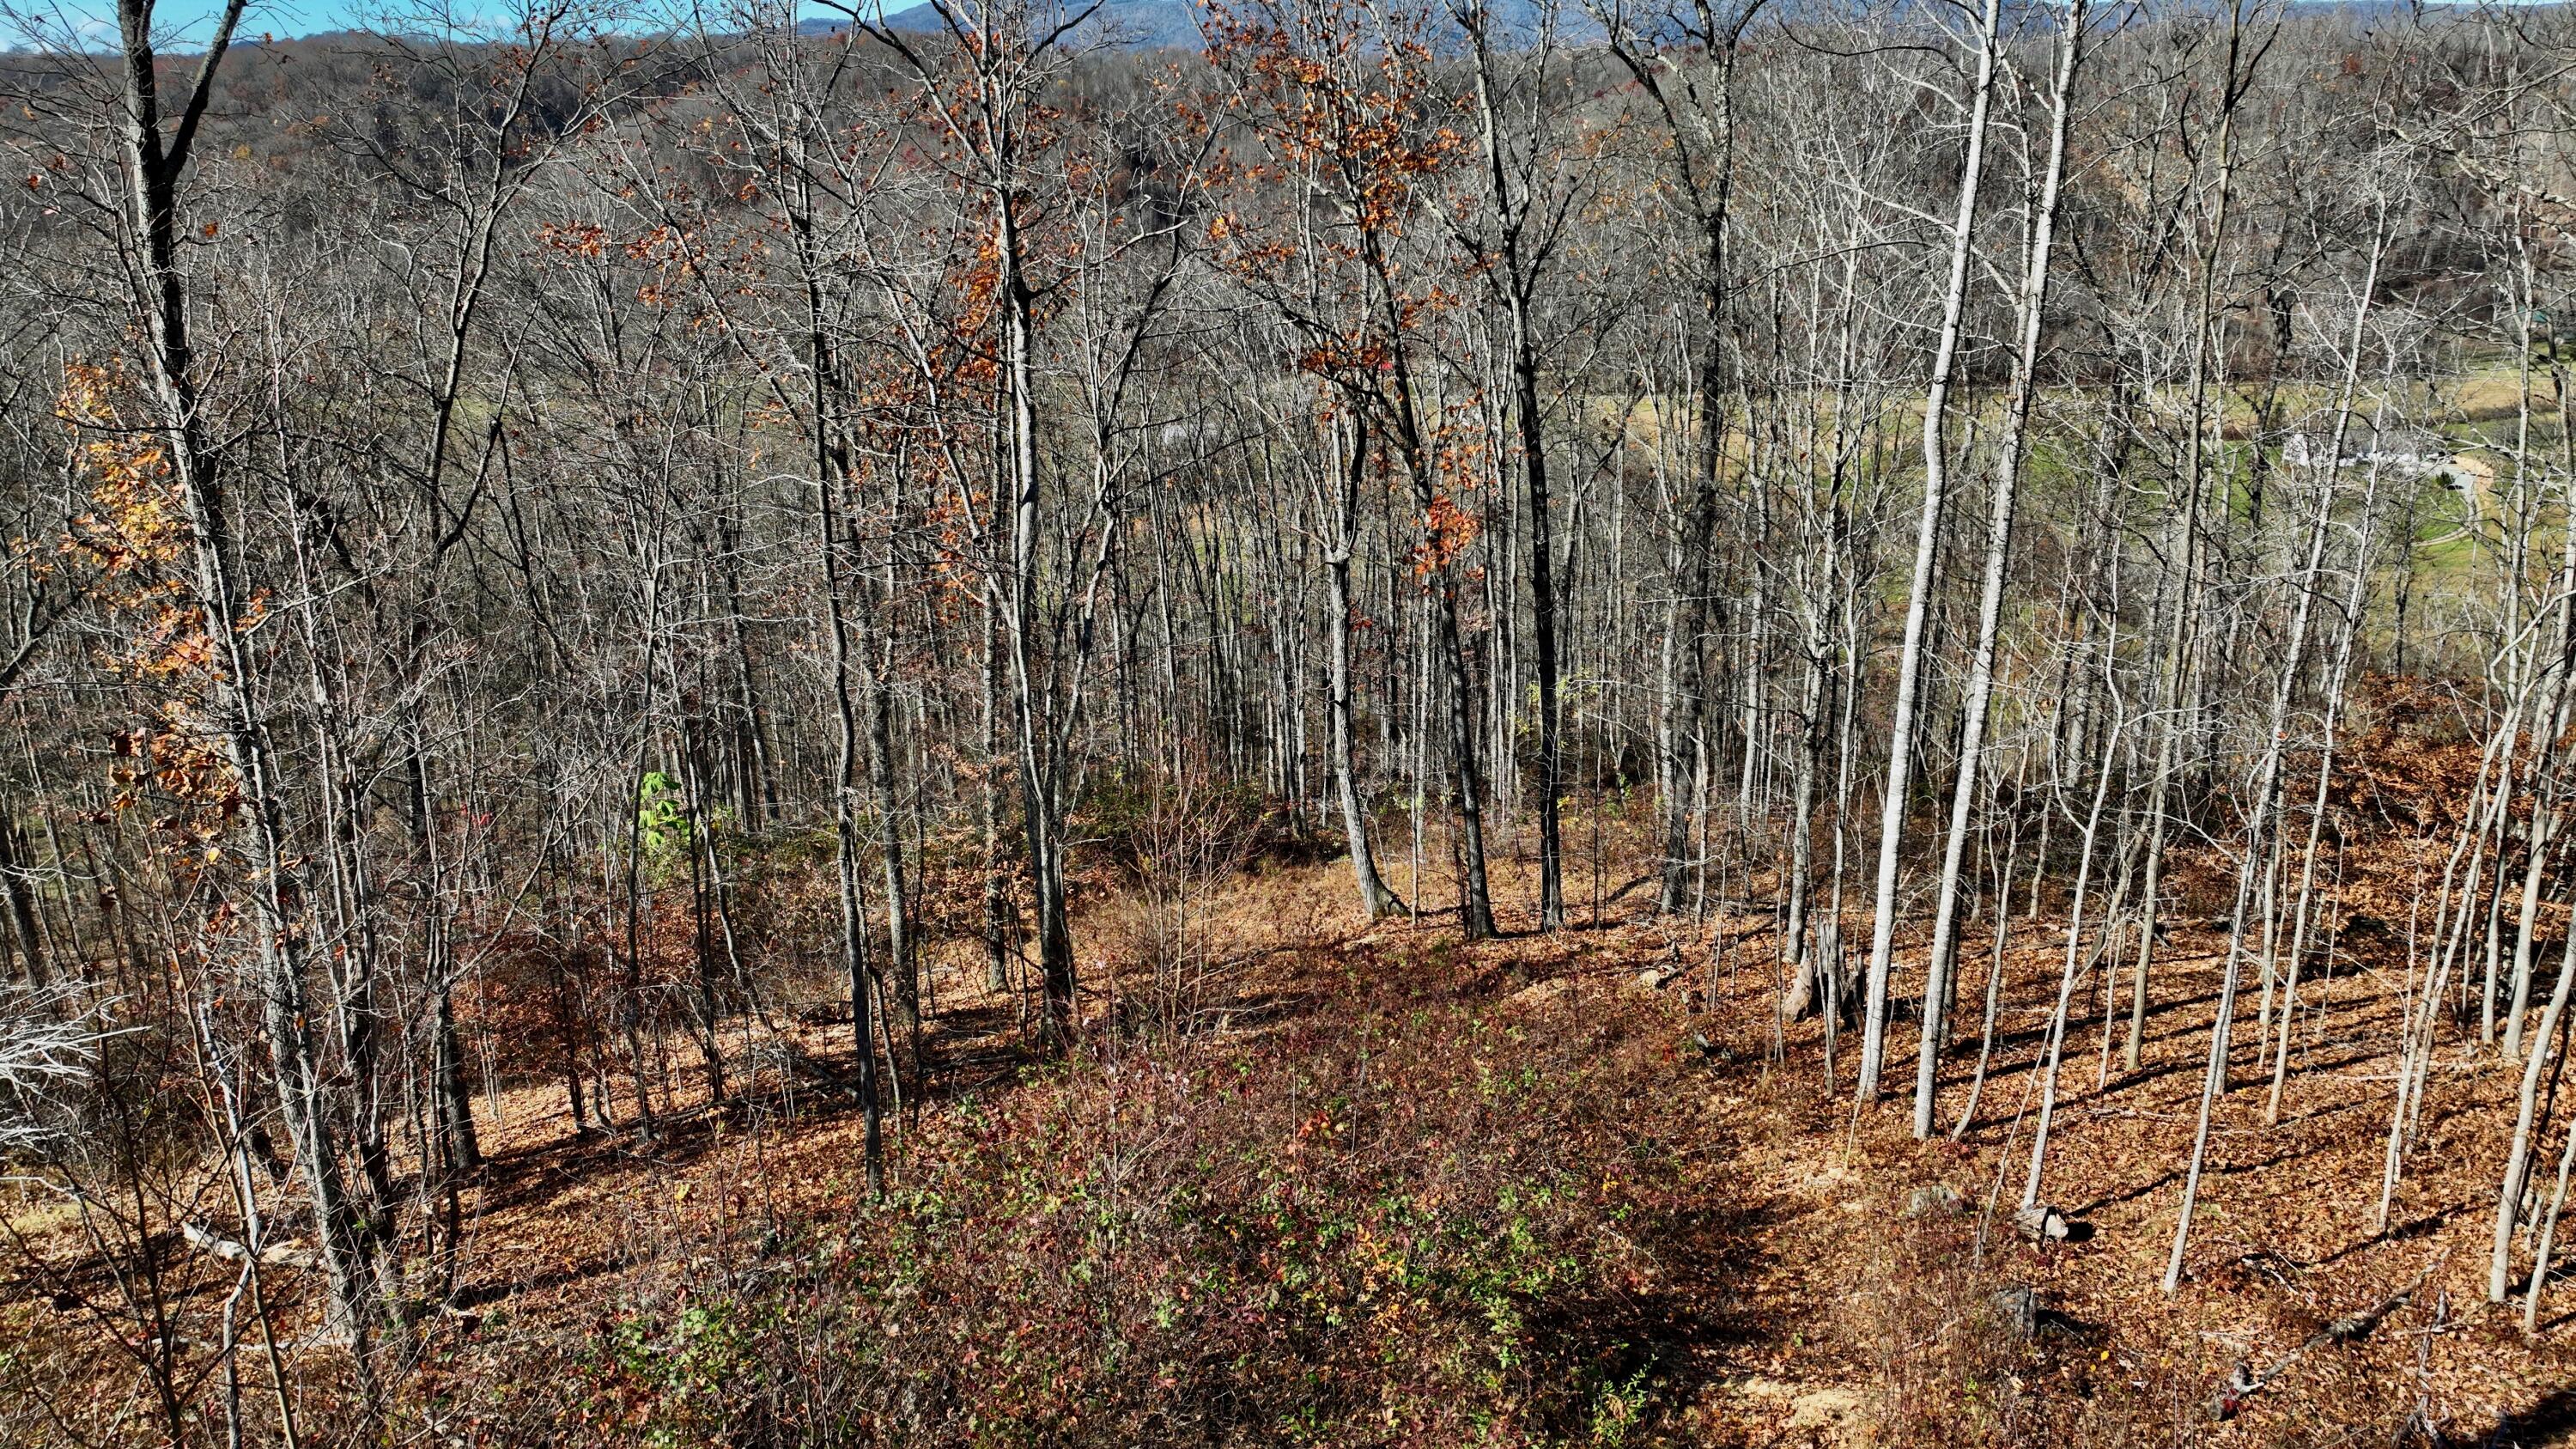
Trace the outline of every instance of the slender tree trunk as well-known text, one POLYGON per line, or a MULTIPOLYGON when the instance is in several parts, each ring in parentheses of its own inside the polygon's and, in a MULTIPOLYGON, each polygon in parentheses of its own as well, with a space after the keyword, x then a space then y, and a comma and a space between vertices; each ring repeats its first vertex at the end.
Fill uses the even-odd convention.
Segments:
MULTIPOLYGON (((2244 856, 2241 865, 2198 1120, 2175 1238, 2163 1283, 2166 1294, 2177 1292, 2180 1285, 2195 1201, 2217 1096, 2226 1089, 2233 1009, 2240 976, 2249 901, 2259 874, 2268 871, 2289 714, 2303 667, 2318 573, 2322 567, 2350 397, 2348 372, 2345 408, 2339 411, 2333 456, 2321 481, 2283 665, 2270 712, 2268 738, 2258 769, 2244 856)), ((2377 236, 2362 295, 2365 301, 2356 316, 2355 365, 2385 238, 2377 236)))
POLYGON ((822 331, 820 297, 809 291, 811 386, 817 500, 817 540, 823 566, 836 728, 832 784, 836 895, 839 908, 842 964, 850 1002, 857 1093, 863 1118, 863 1159, 868 1188, 873 1196, 884 1191, 882 1115, 865 945, 868 931, 860 883, 862 849, 858 820, 859 724, 854 677, 856 670, 846 591, 842 527, 837 497, 845 472, 838 446, 833 400, 837 368, 830 343, 822 331))
POLYGON ((2556 984, 2543 1015, 2537 1044, 2524 1061, 2515 1126, 2497 1197, 2487 1290, 2490 1303, 2505 1303, 2510 1291, 2510 1258, 2513 1233, 2519 1223, 2521 1203, 2526 1187, 2544 1067, 2576 979, 2576 932, 2571 932, 2562 955, 2556 984))
POLYGON ((2063 35, 2052 92, 2050 148, 2031 219, 2019 319, 2019 346, 1996 467, 1991 522, 1986 547, 1976 636, 1964 704, 1964 725, 1941 871, 1920 1035, 1913 1126, 1918 1140, 1934 1133, 1939 1049, 1946 1020, 1962 862, 1973 802, 1979 785, 2016 494, 2026 432, 2036 390, 2043 317, 2048 294, 2055 219, 2059 204, 2072 111, 2072 89, 2080 62, 2086 20, 2084 0, 2072 0, 2061 22, 2063 35))
POLYGON ((1004 376, 1007 394, 1008 481, 1012 497, 1011 560, 1004 618, 1014 713, 1018 733, 1025 842, 1035 903, 1040 986, 1040 1035, 1051 1046, 1063 1046, 1072 1036, 1076 972, 1066 905, 1060 825, 1059 770, 1044 719, 1034 633, 1042 516, 1036 437, 1036 397, 1031 355, 1036 300, 1023 267, 1017 201, 1005 195, 999 207, 1004 294, 1004 376))
POLYGON ((1355 430, 1339 478, 1334 537, 1324 556, 1330 580, 1328 703, 1336 789, 1355 880, 1365 918, 1372 922, 1405 908, 1379 875, 1370 840, 1368 812, 1359 787, 1353 726, 1351 643, 1354 607, 1351 573, 1360 479, 1367 463, 1367 435, 1364 428, 1355 430))
POLYGON ((1857 1094, 1864 1103, 1876 1100, 1884 1056, 1893 942, 1899 899, 1900 850, 1908 801, 1928 613, 1935 582, 1936 551, 1948 486, 1946 428, 1949 394, 1963 328, 1975 227, 1983 183, 1986 131, 1998 66, 2000 0, 1985 0, 1978 28, 1978 51, 1941 321, 1923 417, 1924 492, 1898 666, 1887 774, 1882 801, 1875 906, 1857 1094))
POLYGON ((245 4, 231 0, 219 19, 174 133, 164 137, 149 0, 118 0, 124 81, 121 133, 128 227, 140 255, 135 283, 156 420, 189 529, 194 590, 214 659, 210 703, 226 763, 243 800, 235 840, 246 868, 264 1025, 282 1120, 306 1183, 335 1326, 349 1336, 370 1410, 376 1401, 369 1347, 374 1291, 361 1242, 363 1232, 343 1178, 334 1119, 311 1031, 305 956, 308 911, 301 858, 289 849, 269 729, 256 700, 244 612, 252 595, 238 578, 221 464, 200 417, 199 378, 189 330, 189 287, 179 264, 178 184, 218 66, 245 4))
POLYGON ((1552 932, 1564 926, 1560 806, 1562 758, 1557 602, 1552 571, 1551 513, 1545 433, 1538 379, 1538 359, 1527 316, 1528 304, 1514 285, 1512 312, 1514 381, 1528 495, 1531 554, 1530 572, 1537 667, 1539 754, 1537 787, 1540 861, 1539 929, 1552 932))
MULTIPOLYGON (((887 967, 893 982, 894 1029, 917 1039, 921 1021, 921 990, 909 915, 893 735, 892 640, 879 637, 875 614, 868 600, 860 599, 854 612, 856 641, 867 672, 867 772, 874 799, 886 899, 887 967)), ((887 565, 888 599, 891 603, 891 563, 887 565)))
MULTIPOLYGON (((2106 759, 2098 772, 2094 796, 2087 814, 2070 912, 2061 981, 2044 1046, 2039 1113, 2036 1122, 2030 1160, 2020 1205, 2025 1208, 2038 1205, 2046 1148, 2053 1119, 2057 1080, 2075 985, 2079 978, 2084 916, 2100 823, 2113 774, 2106 759)), ((2102 952, 2107 952, 2111 941, 2107 920, 2102 952)), ((2105 646, 2106 669, 2113 652, 2105 646)))

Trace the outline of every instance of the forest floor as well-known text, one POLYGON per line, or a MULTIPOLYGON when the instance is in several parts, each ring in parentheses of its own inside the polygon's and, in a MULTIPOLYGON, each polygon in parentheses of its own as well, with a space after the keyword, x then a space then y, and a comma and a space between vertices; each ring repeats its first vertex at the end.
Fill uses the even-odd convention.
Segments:
MULTIPOLYGON (((560 1083, 536 1080, 476 1098, 491 1163, 466 1201, 449 1311, 403 1351, 398 1438, 450 1443, 2149 1445, 2576 1443, 2576 1293, 2559 1286, 2532 1341, 2482 1287, 2517 1071, 2448 1035, 2387 1231, 2374 1228, 2406 960, 2395 943, 2355 938, 2302 994, 2281 1120, 2267 1128, 2249 988, 2232 1092, 2221 1100, 2180 1294, 2159 1291, 2187 1164, 2223 939, 2182 929, 2160 955, 2140 1071, 2124 1071, 2092 978, 2069 1034, 2043 1197, 2089 1228, 2067 1242, 2028 1243, 2010 1227, 2031 1140, 2033 1090, 2064 950, 2062 922, 2014 922, 1994 1058, 1976 1118, 1957 1140, 1911 1138, 1912 1021, 1893 1030, 1887 1101, 1854 1111, 1848 1030, 1828 1072, 1824 1022, 1776 1027, 1769 919, 1653 919, 1634 888, 1551 936, 1527 931, 1525 862, 1499 874, 1507 936, 1469 945, 1441 915, 1368 924, 1352 910, 1346 865, 1273 863, 1210 880, 1160 918, 1113 896, 1086 909, 1085 1030, 1066 1060, 1031 1056, 1013 1002, 948 964, 922 1047, 932 1070, 889 1124, 892 1186, 881 1200, 864 1190, 847 1025, 796 1019, 736 1044, 735 1099, 723 1112, 666 1108, 658 1136, 572 1131, 560 1083), (2366 1336, 2298 1351, 2328 1324, 2414 1287, 2366 1336), (2239 1366, 2274 1377, 2224 1417, 2214 1407, 2239 1366), (1149 966, 1154 942, 1189 942, 1184 963, 1149 966)), ((1943 1127, 1965 1102, 1993 924, 1969 923, 1961 1043, 1944 1064, 1943 1127)), ((70 1355, 69 1323, 22 1299, 0 1330, 70 1355)), ((331 1349, 288 1345, 324 1419, 331 1349)), ((310 1311, 313 1286, 278 1282, 287 1315, 310 1311)))
MULTIPOLYGON (((2239 1028, 2238 1088, 2221 1100, 2181 1293, 2160 1292, 2192 1136, 2223 937, 2181 931, 2162 954, 2140 1071, 2124 1072, 2094 981, 2068 1039, 2043 1198, 2085 1225, 2074 1242, 2030 1244, 2012 1231, 2064 928, 2015 923, 1994 1060, 1977 1117, 1957 1141, 1911 1139, 1912 1023, 1892 1032, 1889 1101, 1853 1111, 1848 1033, 1829 1079, 1822 1022, 1775 1031, 1767 921, 1716 924, 1733 948, 1711 969, 1707 933, 1640 916, 1468 945, 1436 917, 1369 926, 1349 910, 1346 866, 1261 869, 1210 893, 1185 1032, 1135 1028, 1143 968, 1095 982, 1086 1050, 1073 1066, 1038 1066, 1016 1050, 1009 1001, 947 989, 927 1046, 938 1071, 894 1137, 895 1212, 875 1213, 857 1192, 857 1121, 823 1096, 794 1117, 698 1118, 651 1147, 568 1133, 559 1089, 503 1093, 460 1296, 483 1320, 432 1367, 433 1400, 463 1411, 518 1375, 527 1343, 606 1330, 627 1352, 579 1358, 580 1408, 600 1428, 721 1436, 765 1415, 796 1424, 833 1405, 778 1397, 775 1382, 829 1364, 828 1343, 786 1366, 729 1305, 766 1299, 760 1261, 806 1286, 827 1257, 872 1307, 834 1320, 849 1331, 929 1338, 923 1356, 856 1348, 859 1438, 1017 1442, 1357 1442, 2537 1444, 2576 1441, 2576 1296, 2561 1288, 2535 1341, 2482 1299, 2493 1199, 2518 1073, 2446 1046, 2386 1232, 2374 1230, 2404 961, 2352 961, 2304 989, 2280 1122, 2267 1128, 2255 1030, 2239 1028), (2292 1356, 2326 1324, 2416 1286, 2369 1336, 2292 1356), (2284 1364, 2227 1419, 2214 1408, 2232 1372, 2284 1364), (968 1263, 896 1263, 887 1236, 968 1263), (2037 1333, 1998 1294, 2033 1292, 2037 1333), (1962 1204, 1917 1211, 1936 1184, 1962 1204), (1495 1284, 1476 1265, 1523 1262, 1495 1284)), ((1946 1128, 1975 1066, 1974 1025, 1944 1069, 1946 1128)), ((1959 1000, 1973 1023, 1988 958, 1972 952, 1959 1000)), ((804 1055, 847 1063, 829 1028, 805 1028, 804 1055)))

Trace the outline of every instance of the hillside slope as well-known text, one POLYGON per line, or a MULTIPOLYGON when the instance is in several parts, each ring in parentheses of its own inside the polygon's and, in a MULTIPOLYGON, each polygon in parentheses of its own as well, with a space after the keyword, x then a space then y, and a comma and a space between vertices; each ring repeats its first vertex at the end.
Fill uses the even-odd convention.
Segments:
MULTIPOLYGON (((890 1196, 871 1203, 860 1186, 855 1123, 828 1086, 843 1048, 829 1023, 792 1026, 757 1055, 775 1066, 748 1106, 675 1124, 656 1144, 568 1135, 551 1089, 506 1093, 455 1301, 466 1310, 436 1328, 404 1413, 422 1431, 476 1442, 1249 1444, 1474 1443, 1834 1444, 2547 1442, 2570 1421, 2568 1305, 2553 1304, 2536 1348, 2479 1302, 2486 1204, 2502 1146, 2495 1067, 2446 1060, 2389 1232, 2372 1230, 2400 968, 2367 962, 2323 985, 2300 1025, 2281 1125, 2264 1130, 2259 1086, 2226 1099, 2183 1293, 2159 1294, 2211 996, 2212 940, 2178 940, 2139 1074, 2102 1049, 2099 1002, 2070 1036, 2045 1197, 2091 1230, 2081 1241, 2027 1243, 2007 1225, 2028 1148, 2033 1074, 2058 964, 2047 922, 2015 928, 1992 1077, 1960 1142, 1913 1143, 1896 1108, 1855 1113, 1828 1088, 1821 1023, 1771 1031, 1772 982, 1759 922, 1726 922, 1713 1011, 1683 927, 1638 921, 1465 947, 1434 920, 1367 927, 1343 909, 1341 871, 1315 864, 1241 877, 1203 905, 1204 951, 1188 981, 1133 964, 1093 999, 1084 1049, 1067 1064, 1036 1063, 1011 1046, 1012 1003, 944 979, 929 1081, 906 1107, 890 1196), (2334 1321, 2413 1289, 2367 1336, 2300 1349, 2334 1321), (2223 1419, 2217 1406, 2239 1366, 2279 1374, 2223 1419)), ((1950 1065, 1956 1109, 1974 1043, 1950 1065)))

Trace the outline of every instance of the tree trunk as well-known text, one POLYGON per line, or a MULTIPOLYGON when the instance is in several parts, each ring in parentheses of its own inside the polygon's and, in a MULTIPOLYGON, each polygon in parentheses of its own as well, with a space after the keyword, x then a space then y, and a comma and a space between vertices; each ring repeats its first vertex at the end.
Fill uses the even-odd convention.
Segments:
POLYGON ((2063 35, 2051 102, 2051 135, 2046 167, 2031 219, 2019 318, 2019 348, 1996 469, 1990 528, 1986 546, 1976 636, 1966 690, 1963 731, 1941 871, 1921 1027, 1913 1125, 1918 1140, 1934 1132, 1939 1047, 1946 1019, 1961 869, 1974 797, 1979 785, 2016 492, 2027 427, 2037 387, 2036 375, 2072 108, 2072 88, 2080 61, 2086 18, 2084 0, 2072 0, 2062 21, 2063 35))
POLYGON ((1336 789, 1355 881, 1365 918, 1372 922, 1405 908, 1380 877, 1369 838, 1368 813, 1359 787, 1352 718, 1351 640, 1353 608, 1351 569, 1360 479, 1367 459, 1365 427, 1355 430, 1344 460, 1334 512, 1335 533, 1324 557, 1330 580, 1328 703, 1336 789))
POLYGON ((1941 321, 1926 401, 1923 426, 1924 492, 1899 659, 1887 773, 1882 800, 1875 904, 1857 1096, 1865 1103, 1876 1100, 1884 1055, 1893 942, 1899 898, 1900 851, 1908 800, 1927 620, 1935 581, 1936 552, 1948 486, 1947 405, 1963 327, 1976 221, 1982 187, 1987 123, 1998 69, 2000 0, 1985 0, 1977 32, 1978 50, 1941 321))
POLYGON ((237 576, 220 460, 203 427, 196 363, 189 334, 187 281, 180 269, 177 185, 218 68, 245 2, 228 0, 173 135, 163 136, 150 0, 118 0, 124 81, 121 139, 128 191, 124 218, 140 253, 136 296, 159 427, 190 534, 192 584, 215 661, 210 701, 217 736, 243 802, 235 838, 246 868, 264 1025, 281 1116, 306 1182, 335 1327, 349 1336, 371 1412, 375 1397, 369 1348, 374 1293, 361 1242, 363 1234, 343 1179, 337 1138, 311 1031, 305 956, 308 916, 302 859, 288 848, 268 725, 256 702, 244 611, 252 594, 237 576))

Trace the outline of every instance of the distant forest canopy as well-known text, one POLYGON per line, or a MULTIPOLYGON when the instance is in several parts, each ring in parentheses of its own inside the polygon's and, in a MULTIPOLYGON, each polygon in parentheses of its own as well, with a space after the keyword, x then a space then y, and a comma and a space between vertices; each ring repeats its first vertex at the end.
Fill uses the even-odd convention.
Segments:
POLYGON ((1077 1040, 1104 956, 1081 911, 1134 882, 1259 850, 1342 857, 1368 916, 1441 912, 1471 941, 1627 901, 1675 917, 1770 900, 1787 1018, 1848 1021, 1862 1099, 1913 1084, 1918 1135, 1930 1133, 1961 921, 1984 894, 2043 893, 2084 922, 2111 922, 2132 1066, 2176 858, 2231 898, 2227 987, 2317 920, 2337 749, 2393 716, 2485 753, 2467 797, 2387 828, 2436 839, 2427 929, 2454 931, 2464 1021, 2515 1051, 2558 966, 2547 951, 2576 636, 2575 13, 2559 7, 1756 5, 1737 0, 1225 0, 1202 11, 1013 0, 828 29, 749 9, 647 41, 612 11, 538 0, 485 40, 404 18, 382 34, 156 51, 149 0, 125 0, 121 46, 0 58, 0 938, 34 1048, 115 1067, 0 1079, 53 1181, 107 1179, 174 1139, 235 1154, 271 1132, 359 1372, 416 1307, 403 1284, 456 1245, 458 1196, 476 1169, 476 1073, 559 1079, 570 1115, 650 1136, 683 1093, 721 1102, 752 1069, 730 1034, 777 1003, 830 1001, 848 1018, 872 1168, 943 978, 989 981, 1045 1051, 1077 1040), (183 1103, 180 1121, 105 1127, 96 1092, 183 1103), (1493 862, 1535 860, 1536 901, 1496 905, 1493 862), (1604 829, 1640 843, 1643 880, 1606 879, 1604 829), (67 1028, 113 997, 123 1034, 92 1042, 67 1028))

